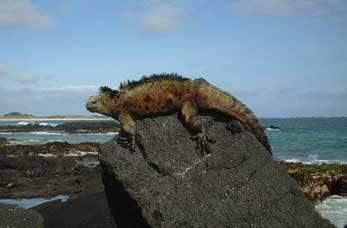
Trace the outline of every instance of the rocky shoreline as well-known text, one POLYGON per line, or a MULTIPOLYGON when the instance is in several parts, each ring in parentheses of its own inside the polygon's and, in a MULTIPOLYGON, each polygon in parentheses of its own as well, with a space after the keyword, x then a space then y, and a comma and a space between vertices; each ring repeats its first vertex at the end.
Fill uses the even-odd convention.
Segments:
POLYGON ((312 201, 320 200, 320 201, 332 195, 336 195, 347 196, 347 164, 336 164, 338 163, 328 164, 325 163, 321 164, 304 164, 299 162, 297 163, 290 163, 281 161, 280 163, 285 167, 289 174, 300 186, 308 199, 312 201))
POLYGON ((32 123, 28 122, 28 124, 24 125, 14 125, 0 126, 0 132, 25 132, 48 131, 52 132, 57 131, 63 131, 71 134, 82 133, 98 133, 117 132, 120 130, 119 125, 117 122, 110 120, 106 120, 102 121, 68 121, 62 124, 56 126, 37 124, 39 123, 32 123))
POLYGON ((55 142, 41 145, 6 145, 0 146, 0 198, 20 198, 51 197, 60 194, 74 194, 99 190, 103 190, 98 165, 98 143, 85 143, 71 144, 64 142, 55 142))
MULTIPOLYGON (((94 143, 90 142, 71 144, 66 142, 55 142, 38 145, 7 145, 7 139, 0 137, 0 198, 17 198, 50 197, 59 194, 72 194, 87 191, 88 187, 96 184, 90 184, 97 182, 101 187, 100 170, 98 163, 99 143, 94 143)), ((332 195, 336 195, 347 196, 347 164, 309 164, 278 161, 288 172, 288 173, 300 186, 307 197, 310 201, 323 200, 332 195)))
POLYGON ((7 144, 8 143, 8 139, 3 137, 0 137, 0 147, 7 144))
MULTIPOLYGON (((109 211, 104 193, 104 187, 101 177, 101 169, 98 163, 99 143, 89 143, 91 142, 71 144, 64 142, 56 142, 39 145, 8 145, 6 138, 0 138, 0 199, 16 199, 21 198, 52 197, 62 194, 70 196, 69 203, 63 203, 56 201, 46 203, 33 209, 39 211, 44 217, 45 223, 45 227, 71 227, 66 224, 61 222, 59 226, 53 226, 58 222, 54 214, 58 213, 62 216, 70 216, 72 222, 76 219, 76 227, 81 218, 82 214, 73 216, 71 211, 79 211, 87 205, 93 208, 92 213, 95 213, 94 221, 88 221, 88 225, 96 222, 104 217, 108 218, 103 227, 115 227, 109 211)), ((278 161, 288 172, 289 175, 298 183, 308 199, 313 202, 324 199, 335 194, 343 196, 347 196, 347 164, 314 164, 290 163, 282 161, 278 161)))
POLYGON ((60 195, 69 195, 69 200, 65 204, 59 200, 45 203, 27 210, 5 205, 0 203, 0 227, 5 224, 11 227, 22 228, 55 227, 57 228, 92 227, 116 228, 115 224, 108 208, 101 177, 101 171, 98 159, 99 143, 81 143, 71 144, 64 142, 56 142, 39 145, 7 145, 8 141, 4 138, 0 138, 0 199, 20 199, 43 198, 50 198, 60 195), (25 219, 28 223, 17 223, 25 219))

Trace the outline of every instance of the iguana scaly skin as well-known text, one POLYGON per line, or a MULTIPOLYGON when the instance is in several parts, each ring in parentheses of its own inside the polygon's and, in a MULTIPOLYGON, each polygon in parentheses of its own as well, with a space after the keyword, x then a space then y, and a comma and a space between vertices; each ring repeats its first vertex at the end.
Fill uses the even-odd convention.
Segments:
POLYGON ((262 145, 271 153, 271 147, 262 127, 253 112, 237 99, 233 96, 210 84, 203 79, 193 80, 179 76, 176 74, 160 74, 147 77, 143 77, 140 81, 133 81, 126 84, 121 84, 119 90, 113 90, 107 87, 101 87, 98 95, 90 97, 85 107, 92 112, 97 112, 113 118, 119 120, 121 129, 125 136, 119 138, 118 142, 122 145, 130 147, 133 151, 135 148, 135 124, 134 120, 148 116, 177 110, 181 112, 183 121, 186 126, 197 133, 193 138, 197 139, 199 149, 204 150, 207 143, 215 141, 208 135, 202 122, 198 115, 198 109, 214 110, 239 121, 247 130, 251 131, 262 145))

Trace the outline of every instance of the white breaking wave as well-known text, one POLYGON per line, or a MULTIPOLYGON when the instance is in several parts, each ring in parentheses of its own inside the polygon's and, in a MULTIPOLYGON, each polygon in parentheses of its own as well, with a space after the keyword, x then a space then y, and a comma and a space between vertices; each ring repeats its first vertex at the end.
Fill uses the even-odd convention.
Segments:
POLYGON ((55 127, 59 124, 55 124, 42 122, 37 125, 42 126, 48 126, 55 127))
POLYGON ((329 197, 320 203, 318 203, 315 207, 316 209, 322 216, 323 217, 327 219, 333 224, 339 228, 343 228, 347 223, 347 197, 337 196, 338 195, 334 195, 329 197))
MULTIPOLYGON (((39 131, 34 131, 32 132, 0 132, 0 135, 25 135, 29 134, 40 135, 70 135, 89 136, 96 135, 94 136, 107 135, 116 135, 120 134, 118 132, 114 132, 98 133, 87 133, 71 134, 64 132, 57 132, 39 131)), ((81 131, 80 129, 79 131, 81 131)))
POLYGON ((20 121, 19 123, 18 121, 16 125, 21 126, 31 125, 46 126, 50 126, 55 127, 59 124, 53 123, 49 123, 43 122, 37 123, 34 121, 20 121))
POLYGON ((293 158, 295 159, 286 159, 283 161, 290 163, 296 163, 300 162, 304 164, 324 164, 322 163, 331 164, 335 163, 340 164, 347 164, 347 161, 345 160, 336 160, 330 159, 332 160, 326 159, 328 160, 323 160, 319 159, 310 161, 309 160, 297 159, 293 158))
POLYGON ((45 157, 57 157, 57 155, 51 154, 47 154, 49 153, 45 154, 39 153, 38 156, 45 157))
POLYGON ((20 126, 25 126, 31 124, 32 124, 32 122, 20 121, 22 122, 18 122, 17 125, 20 126))
POLYGON ((266 129, 265 127, 265 130, 270 131, 282 131, 280 129, 272 128, 267 127, 266 129))
POLYGON ((62 202, 66 202, 69 198, 69 196, 67 195, 58 195, 52 198, 41 198, 23 199, 0 199, 0 203, 11 205, 14 205, 21 208, 28 209, 39 205, 47 202, 57 200, 61 200, 62 202))
POLYGON ((92 133, 78 134, 76 135, 117 135, 120 133, 118 132, 107 132, 105 133, 92 133))
POLYGON ((324 164, 322 163, 331 164, 335 163, 340 164, 347 164, 347 161, 343 160, 317 160, 311 161, 296 159, 287 159, 283 161, 290 163, 295 163, 300 162, 304 164, 324 164))
POLYGON ((30 134, 37 135, 68 135, 67 133, 59 132, 53 132, 39 131, 36 131, 32 132, 0 132, 0 134, 7 135, 26 135, 30 134))
POLYGON ((284 159, 285 162, 294 163, 300 162, 304 164, 320 164, 325 163, 330 164, 334 163, 343 164, 347 164, 347 160, 343 160, 329 159, 318 159, 318 155, 316 154, 309 154, 307 159, 300 159, 296 158, 288 159, 284 159))
POLYGON ((38 131, 36 132, 28 132, 25 134, 29 134, 42 135, 68 135, 67 133, 55 132, 54 132, 38 131))
POLYGON ((84 156, 89 154, 93 155, 97 155, 99 153, 97 152, 90 152, 76 151, 77 152, 73 152, 66 154, 63 155, 66 157, 71 157, 84 156))
POLYGON ((284 161, 289 163, 293 163, 304 162, 304 161, 297 159, 285 159, 284 161))
POLYGON ((48 140, 48 142, 65 142, 63 140, 59 139, 50 139, 52 140, 48 140))
POLYGON ((25 126, 31 124, 28 122, 18 122, 17 125, 20 126, 25 126))

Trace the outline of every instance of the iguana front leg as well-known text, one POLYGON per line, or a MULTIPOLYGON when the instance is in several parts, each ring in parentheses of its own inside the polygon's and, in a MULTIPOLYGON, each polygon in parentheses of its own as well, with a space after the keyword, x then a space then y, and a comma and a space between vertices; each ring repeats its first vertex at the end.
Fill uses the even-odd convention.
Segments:
POLYGON ((197 141, 197 146, 201 154, 202 154, 205 149, 206 149, 207 143, 208 142, 216 143, 215 142, 215 140, 211 138, 208 134, 205 129, 205 127, 201 120, 201 118, 197 115, 198 113, 197 106, 194 100, 188 100, 184 102, 183 102, 181 110, 182 115, 184 122, 188 128, 192 129, 193 131, 197 132, 196 136, 191 137, 197 141))
POLYGON ((120 130, 120 135, 117 140, 117 141, 121 146, 126 148, 130 148, 131 151, 135 151, 135 131, 136 129, 134 120, 128 112, 121 112, 119 115, 118 119, 119 119, 121 131, 120 130))

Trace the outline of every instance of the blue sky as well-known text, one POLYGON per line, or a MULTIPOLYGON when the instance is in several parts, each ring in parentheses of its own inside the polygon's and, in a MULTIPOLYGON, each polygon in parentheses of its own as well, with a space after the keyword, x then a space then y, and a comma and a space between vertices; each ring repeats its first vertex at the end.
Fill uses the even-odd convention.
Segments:
POLYGON ((182 0, 171 1, 155 0, 122 1, 108 0, 102 1, 92 0, 0 0, 0 114, 16 111, 38 114, 88 114, 83 105, 89 96, 95 94, 100 85, 118 86, 120 82, 129 79, 139 79, 142 75, 157 72, 175 72, 192 78, 203 77, 212 83, 236 96, 246 104, 260 117, 343 116, 347 116, 347 2, 343 0, 236 0, 232 1, 182 0))

